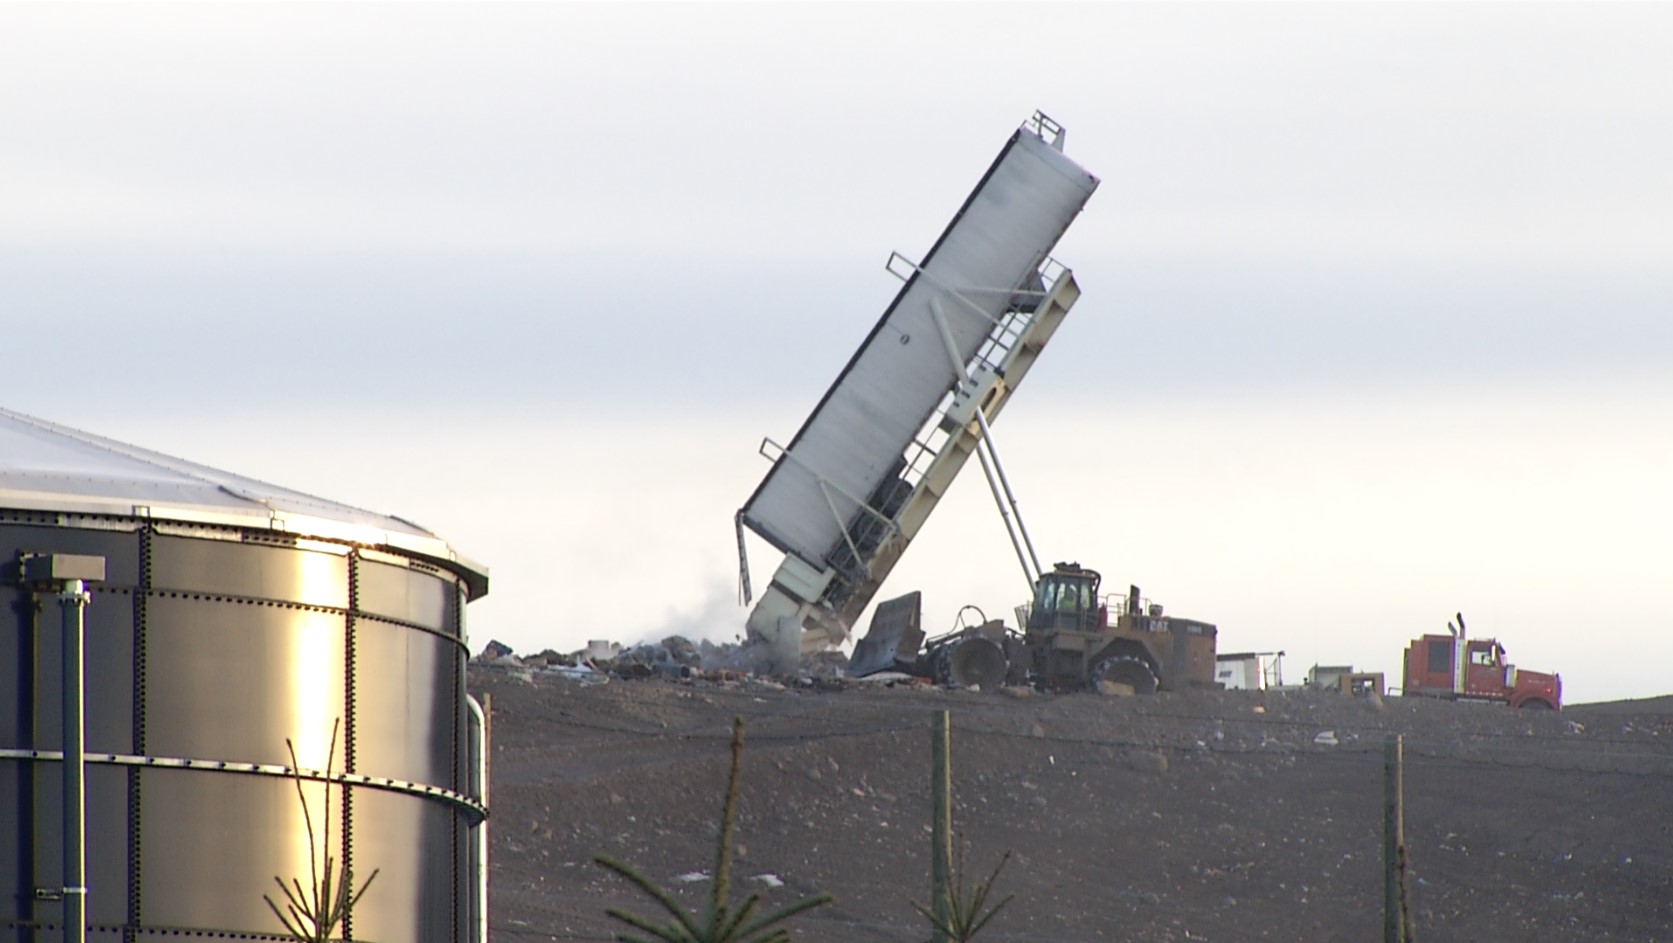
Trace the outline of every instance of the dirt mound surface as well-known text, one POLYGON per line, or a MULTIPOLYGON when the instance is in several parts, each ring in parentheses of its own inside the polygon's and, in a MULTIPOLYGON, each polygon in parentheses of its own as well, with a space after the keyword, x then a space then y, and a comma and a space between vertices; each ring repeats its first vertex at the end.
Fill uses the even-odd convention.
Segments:
POLYGON ((1010 850, 998 892, 1016 897, 979 939, 994 941, 1366 941, 1381 937, 1383 756, 1387 735, 1405 735, 1406 823, 1416 935, 1425 943, 1495 941, 1673 941, 1673 703, 1664 699, 1541 712, 1413 699, 1362 700, 1319 692, 1197 692, 1122 699, 1093 695, 1027 696, 901 687, 798 692, 761 684, 652 681, 589 685, 544 676, 531 681, 472 669, 472 690, 493 697, 491 921, 495 940, 612 940, 618 928, 603 910, 618 905, 657 918, 652 903, 590 861, 599 852, 633 863, 698 909, 708 889, 732 717, 745 717, 747 739, 733 896, 759 889, 770 908, 825 890, 837 903, 792 922, 794 940, 917 942, 929 934, 910 904, 929 900, 930 738, 933 711, 952 711, 955 814, 971 877, 983 876, 1010 850))

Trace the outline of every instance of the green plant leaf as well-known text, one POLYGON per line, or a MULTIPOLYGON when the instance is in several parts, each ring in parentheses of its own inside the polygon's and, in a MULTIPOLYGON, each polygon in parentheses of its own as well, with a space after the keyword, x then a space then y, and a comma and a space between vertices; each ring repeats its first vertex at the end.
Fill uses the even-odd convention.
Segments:
POLYGON ((617 908, 607 908, 606 913, 611 917, 636 928, 652 934, 668 943, 688 943, 694 938, 684 932, 682 927, 674 921, 661 926, 648 919, 617 908))
MULTIPOLYGON (((676 919, 666 926, 617 908, 606 908, 606 915, 668 943, 789 943, 789 930, 775 926, 788 918, 831 902, 830 894, 817 895, 750 922, 760 905, 760 892, 749 894, 734 913, 728 904, 733 838, 737 813, 743 742, 743 718, 734 718, 730 772, 722 810, 715 857, 714 883, 701 918, 689 913, 673 895, 633 867, 604 855, 595 856, 594 862, 630 882, 676 919)), ((621 933, 615 938, 623 943, 648 943, 652 941, 621 933)))
POLYGON ((1015 896, 1009 896, 990 908, 985 907, 998 877, 1011 855, 1010 851, 1005 852, 993 871, 987 878, 973 887, 964 884, 964 863, 962 849, 956 862, 948 891, 949 913, 944 920, 919 903, 912 901, 911 906, 929 921, 934 932, 945 936, 953 943, 966 943, 984 928, 1015 896))
POLYGON ((739 932, 737 940, 748 940, 763 929, 774 926, 802 913, 833 902, 835 897, 826 893, 821 893, 782 908, 767 915, 748 927, 739 932))
POLYGON ((594 858, 594 862, 629 880, 643 892, 654 899, 677 920, 689 937, 695 941, 701 938, 697 923, 671 894, 657 885, 635 868, 606 856, 601 855, 594 858))

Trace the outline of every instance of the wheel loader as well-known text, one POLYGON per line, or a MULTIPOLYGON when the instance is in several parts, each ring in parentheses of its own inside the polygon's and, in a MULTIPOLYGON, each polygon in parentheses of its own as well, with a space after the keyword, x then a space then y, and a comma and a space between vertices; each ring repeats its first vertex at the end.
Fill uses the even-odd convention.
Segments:
POLYGON ((878 605, 869 633, 856 646, 848 671, 857 676, 892 669, 950 684, 988 688, 1003 683, 1029 683, 1044 691, 1098 690, 1118 694, 1142 694, 1214 685, 1216 630, 1213 624, 1165 615, 1162 606, 1145 601, 1136 585, 1124 596, 1102 596, 1100 573, 1073 563, 1059 563, 1036 582, 1033 601, 1018 610, 1024 631, 1014 632, 998 620, 985 620, 927 640, 920 627, 920 598, 917 592, 878 605))

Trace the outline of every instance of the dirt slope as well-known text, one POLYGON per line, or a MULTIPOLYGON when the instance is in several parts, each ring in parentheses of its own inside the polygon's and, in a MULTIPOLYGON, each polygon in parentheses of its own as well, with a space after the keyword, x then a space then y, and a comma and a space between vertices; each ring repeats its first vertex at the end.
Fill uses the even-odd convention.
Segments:
POLYGON ((731 717, 745 717, 747 740, 735 889, 762 889, 770 906, 829 890, 838 902, 794 923, 793 940, 918 942, 928 935, 910 902, 928 902, 929 734, 933 711, 951 709, 954 729, 955 824, 967 841, 970 872, 985 874, 1006 850, 1014 852, 999 887, 1016 898, 981 938, 993 941, 1360 941, 1380 939, 1383 742, 1388 733, 1405 734, 1407 817, 1417 932, 1423 943, 1498 941, 1673 941, 1673 714, 1666 699, 1542 713, 1395 698, 1381 704, 1317 693, 1209 692, 1120 699, 1085 695, 1026 697, 900 688, 811 692, 654 681, 591 686, 472 670, 472 691, 493 696, 491 921, 495 941, 613 939, 609 904, 649 914, 648 901, 589 861, 603 852, 635 864, 697 906, 710 884, 676 877, 711 870, 731 717))

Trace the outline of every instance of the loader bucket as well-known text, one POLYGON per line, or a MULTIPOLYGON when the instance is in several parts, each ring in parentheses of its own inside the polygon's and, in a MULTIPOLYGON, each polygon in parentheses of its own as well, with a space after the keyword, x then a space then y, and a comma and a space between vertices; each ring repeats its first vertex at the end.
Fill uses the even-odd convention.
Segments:
POLYGON ((921 593, 915 591, 904 596, 879 603, 874 611, 871 625, 865 637, 859 640, 850 659, 848 674, 858 677, 889 670, 911 671, 926 633, 921 628, 921 593))

